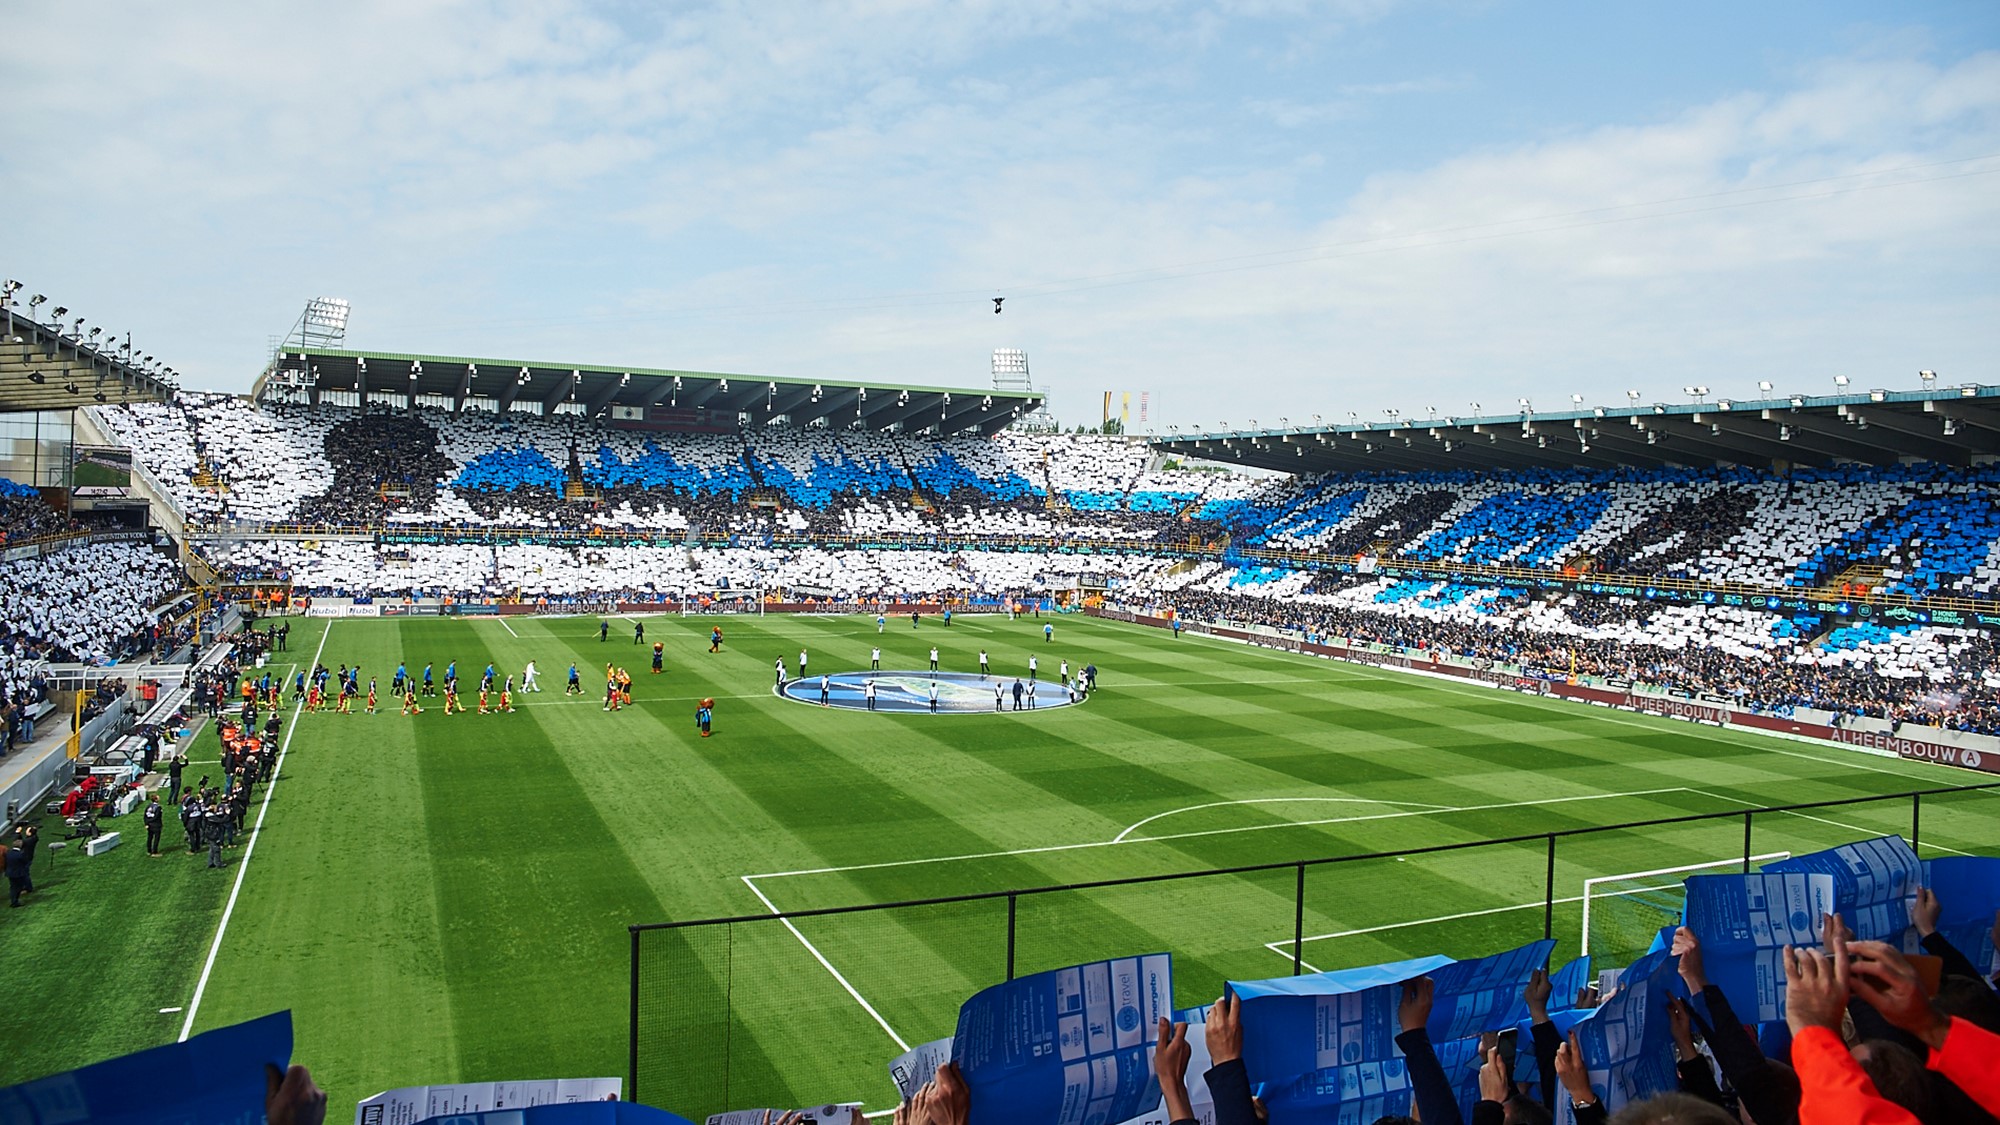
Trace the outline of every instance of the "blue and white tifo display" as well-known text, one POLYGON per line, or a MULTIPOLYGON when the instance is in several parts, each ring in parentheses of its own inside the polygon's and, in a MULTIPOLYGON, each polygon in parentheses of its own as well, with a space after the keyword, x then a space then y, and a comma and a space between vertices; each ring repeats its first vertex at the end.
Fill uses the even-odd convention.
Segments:
POLYGON ((963 673, 892 670, 888 671, 852 671, 808 676, 789 680, 775 689, 785 698, 802 703, 857 710, 897 713, 1007 713, 1048 710, 1082 703, 1088 696, 1076 683, 963 673))

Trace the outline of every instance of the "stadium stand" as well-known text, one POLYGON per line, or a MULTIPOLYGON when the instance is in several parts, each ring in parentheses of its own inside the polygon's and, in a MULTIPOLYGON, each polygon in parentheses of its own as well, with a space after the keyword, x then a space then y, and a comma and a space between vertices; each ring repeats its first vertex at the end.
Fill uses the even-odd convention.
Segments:
POLYGON ((1632 678, 1775 710, 1802 706, 2000 734, 2000 683, 1987 633, 1950 619, 1838 620, 1738 596, 1731 604, 1676 604, 1588 591, 1593 575, 1836 598, 1991 599, 2000 580, 2000 465, 1912 462, 1794 467, 1783 473, 1730 466, 1362 472, 1263 478, 1175 468, 1141 440, 1003 430, 989 437, 778 427, 680 434, 609 428, 569 415, 258 405, 237 397, 182 394, 175 402, 94 408, 196 522, 245 532, 285 524, 353 535, 317 543, 239 534, 209 538, 201 550, 226 575, 286 579, 313 595, 672 599, 701 589, 788 589, 831 598, 1003 598, 1111 588, 1125 604, 1173 606, 1183 618, 1215 618, 1606 677, 1632 678), (607 535, 601 546, 549 546, 520 541, 535 531, 607 535), (1396 565, 1451 567, 1451 578, 1369 576, 1396 565), (372 535, 402 529, 393 553, 372 535), (455 540, 512 528, 475 546, 455 540))

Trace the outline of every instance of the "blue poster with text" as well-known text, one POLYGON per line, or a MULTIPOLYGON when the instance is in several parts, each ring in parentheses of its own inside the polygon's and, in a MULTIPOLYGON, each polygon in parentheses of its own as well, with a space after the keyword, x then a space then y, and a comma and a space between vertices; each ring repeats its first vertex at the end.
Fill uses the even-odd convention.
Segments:
POLYGON ((1740 1017, 1753 1023, 1784 1018, 1783 946, 1818 946, 1822 940, 1823 915, 1832 912, 1836 900, 1835 879, 1831 874, 1794 872, 1776 873, 1765 872, 1747 875, 1695 875, 1686 879, 1685 924, 1700 938, 1705 973, 1711 983, 1721 988, 1740 1017))
MULTIPOLYGON (((1646 954, 1626 969, 1614 994, 1572 1024, 1593 1087, 1599 1092, 1607 1109, 1614 1112, 1630 1102, 1678 1088, 1672 1037, 1665 1005, 1669 997, 1686 993, 1678 977, 1678 958, 1663 951, 1646 954)), ((1568 1097, 1557 1097, 1559 1123, 1575 1121, 1568 1097)))
POLYGON ((1160 1016, 1172 1014, 1171 955, 1159 953, 1090 963, 1024 977, 987 988, 963 1004, 952 1041, 952 1054, 972 1094, 970 1125, 1004 1125, 1028 1120, 1059 1125, 1111 1125, 1154 1108, 1162 1097, 1150 1062, 1160 1016))
POLYGON ((1252 1081, 1283 1081, 1311 1072, 1397 1057, 1394 1039, 1401 1027, 1397 1014, 1402 982, 1429 975, 1433 981, 1433 1007, 1426 1026, 1433 1043, 1442 1044, 1510 1026, 1513 1008, 1531 971, 1546 965, 1554 941, 1544 940, 1490 956, 1461 961, 1432 957, 1311 975, 1230 984, 1243 1001, 1244 1059, 1252 1081))
POLYGON ((1823 874, 1833 878, 1835 903, 1845 922, 1859 939, 1899 943, 1910 924, 1910 907, 1922 878, 1922 864, 1908 844, 1899 836, 1884 836, 1764 864, 1762 872, 1823 874))

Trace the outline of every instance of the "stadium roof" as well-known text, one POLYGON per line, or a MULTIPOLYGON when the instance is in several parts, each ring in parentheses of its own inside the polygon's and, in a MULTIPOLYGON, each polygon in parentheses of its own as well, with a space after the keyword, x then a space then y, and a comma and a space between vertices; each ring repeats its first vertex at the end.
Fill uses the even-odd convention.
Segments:
POLYGON ((1206 432, 1155 439, 1155 448, 1186 456, 1292 472, 1323 473, 1465 469, 1612 469, 1626 467, 1811 464, 1845 461, 1886 464, 1915 459, 1967 465, 1976 455, 2000 455, 2000 386, 1967 385, 1919 391, 1872 390, 1856 394, 1589 408, 1541 414, 1525 404, 1517 413, 1476 417, 1393 418, 1383 422, 1206 432))
POLYGON ((80 338, 66 334, 63 325, 47 326, 9 310, 0 333, 0 412, 53 411, 102 404, 165 401, 174 393, 174 384, 153 372, 149 357, 132 356, 130 347, 107 342, 103 351, 94 345, 95 335, 80 338))
POLYGON ((413 406, 417 396, 435 396, 461 411, 469 398, 490 399, 503 414, 521 403, 538 404, 542 414, 574 401, 588 416, 643 421, 660 411, 702 411, 710 418, 748 414, 754 425, 782 421, 801 427, 824 420, 830 427, 880 430, 899 425, 911 431, 992 433, 1045 404, 1041 393, 975 388, 917 387, 858 381, 794 378, 565 363, 340 350, 310 349, 282 351, 256 383, 252 396, 301 395, 315 405, 326 390, 413 406))

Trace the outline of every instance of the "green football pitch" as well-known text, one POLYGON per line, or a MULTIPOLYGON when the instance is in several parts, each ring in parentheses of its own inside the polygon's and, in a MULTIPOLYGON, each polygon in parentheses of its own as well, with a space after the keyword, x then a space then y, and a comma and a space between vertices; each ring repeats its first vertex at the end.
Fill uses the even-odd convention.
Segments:
MULTIPOLYGON (((596 618, 299 620, 275 665, 358 663, 384 686, 384 714, 287 716, 286 753, 254 843, 211 872, 169 823, 165 857, 146 858, 135 818, 123 846, 97 858, 44 851, 29 907, 3 915, 7 1004, 0 1016, 0 1083, 15 1082, 287 1007, 295 1014, 297 1053, 342 1107, 382 1088, 431 1082, 626 1074, 632 924, 800 910, 1344 855, 1970 783, 1960 771, 1070 616, 1044 641, 1041 620, 960 616, 952 627, 857 617, 667 617, 646 618, 647 641, 665 641, 667 673, 654 676, 624 617, 601 643, 596 618), (1102 687, 1085 705, 1033 714, 892 715, 818 709, 772 695, 772 661, 810 649, 813 673, 864 669, 877 642, 886 668, 922 669, 934 643, 947 670, 972 671, 982 646, 1003 675, 1095 662, 1102 687), (470 684, 488 661, 515 672, 533 658, 546 683, 513 714, 400 717, 385 692, 394 665, 456 662, 470 684), (634 672, 636 705, 615 715, 600 709, 605 661, 634 672), (692 711, 700 696, 715 697, 714 738, 699 738, 692 711), (570 661, 584 670, 584 698, 561 694, 570 661), (707 630, 720 621, 726 651, 708 653, 707 630)), ((1006 971, 1006 900, 644 935, 640 1099, 691 1115, 723 1107, 892 1100, 884 1063, 909 1045, 951 1033, 959 1002, 1006 971)), ((1546 848, 1538 842, 1307 869, 1302 959, 1321 970, 1431 953, 1469 957, 1542 937, 1546 848)), ((1019 898, 1014 966, 1021 974, 1119 953, 1173 952, 1178 1005, 1211 1000, 1223 981, 1289 974, 1298 873, 1282 871, 1019 898)), ((1745 831, 1742 818, 1564 839, 1556 863, 1558 960, 1577 952, 1585 879, 1740 859, 1745 831)), ((1755 818, 1753 851, 1764 856, 1912 829, 1908 800, 1755 818)), ((1982 793, 1925 799, 1920 831, 1924 856, 1990 848, 2000 797, 1982 793)), ((1668 910, 1652 893, 1594 899, 1596 953, 1628 955, 1668 910)), ((189 779, 214 768, 216 740, 202 730, 189 779)))

